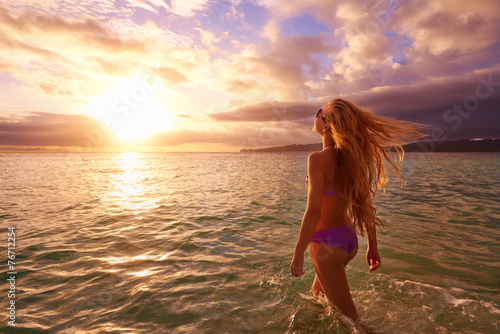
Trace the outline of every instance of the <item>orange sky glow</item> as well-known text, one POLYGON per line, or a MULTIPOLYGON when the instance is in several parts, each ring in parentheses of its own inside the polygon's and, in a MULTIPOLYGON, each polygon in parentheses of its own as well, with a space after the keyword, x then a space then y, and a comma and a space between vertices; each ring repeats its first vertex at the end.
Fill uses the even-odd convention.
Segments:
POLYGON ((322 142, 312 130, 315 112, 334 97, 345 97, 382 115, 427 124, 442 130, 448 140, 483 138, 500 138, 500 33, 500 3, 495 0, 472 1, 458 0, 415 1, 317 0, 312 1, 260 0, 217 1, 197 0, 43 1, 0 1, 0 152, 237 152, 242 149, 322 142))

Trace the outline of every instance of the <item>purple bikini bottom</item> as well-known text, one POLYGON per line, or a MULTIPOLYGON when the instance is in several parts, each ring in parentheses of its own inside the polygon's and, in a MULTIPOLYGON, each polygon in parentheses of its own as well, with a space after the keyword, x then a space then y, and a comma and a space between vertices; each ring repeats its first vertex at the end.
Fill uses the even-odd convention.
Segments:
POLYGON ((343 249, 350 253, 358 245, 358 241, 357 234, 353 231, 349 225, 345 225, 339 227, 328 229, 316 230, 310 242, 325 244, 335 246, 343 249))

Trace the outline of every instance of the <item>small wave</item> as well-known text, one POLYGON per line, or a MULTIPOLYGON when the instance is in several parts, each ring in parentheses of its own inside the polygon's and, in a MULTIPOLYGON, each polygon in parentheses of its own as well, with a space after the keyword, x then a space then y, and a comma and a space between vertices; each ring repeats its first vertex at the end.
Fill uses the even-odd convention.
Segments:
POLYGON ((458 305, 469 304, 470 302, 474 302, 474 300, 470 299, 458 299, 456 298, 447 291, 448 290, 443 289, 443 291, 442 291, 445 297, 446 301, 447 302, 456 306, 458 305))
POLYGON ((486 302, 481 300, 480 303, 487 308, 490 312, 490 313, 499 314, 500 314, 500 310, 493 305, 494 304, 490 302, 486 302))
POLYGON ((67 261, 69 259, 74 259, 77 252, 75 251, 52 251, 54 252, 43 253, 42 255, 38 256, 38 259, 48 260, 55 261, 59 261, 63 260, 67 261))
MULTIPOLYGON (((445 301, 449 304, 455 307, 460 306, 464 306, 473 303, 478 303, 484 306, 490 313, 495 314, 500 314, 500 310, 495 307, 492 303, 486 302, 482 300, 478 300, 466 298, 457 298, 452 295, 450 291, 442 287, 424 283, 409 280, 399 281, 395 279, 389 279, 399 286, 406 284, 410 284, 414 285, 418 287, 418 291, 422 293, 421 288, 422 287, 428 288, 432 290, 439 291, 443 296, 445 301)), ((450 285, 450 289, 460 293, 464 293, 466 291, 455 286, 450 285)))

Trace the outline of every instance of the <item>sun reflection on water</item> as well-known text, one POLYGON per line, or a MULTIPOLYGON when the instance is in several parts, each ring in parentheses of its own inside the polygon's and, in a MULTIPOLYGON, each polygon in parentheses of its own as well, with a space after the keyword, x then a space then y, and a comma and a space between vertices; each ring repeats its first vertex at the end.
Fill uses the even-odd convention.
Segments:
POLYGON ((122 172, 114 173, 110 181, 113 185, 110 194, 111 200, 120 207, 138 213, 149 210, 157 206, 156 201, 158 200, 149 196, 147 200, 145 194, 148 190, 145 185, 148 179, 147 175, 145 171, 146 167, 145 162, 140 153, 130 152, 120 154, 116 161, 116 169, 122 172))
POLYGON ((148 255, 153 251, 150 251, 143 254, 136 256, 122 256, 110 257, 102 258, 101 260, 108 263, 109 264, 119 264, 137 261, 146 260, 155 260, 156 256, 152 255, 148 255))

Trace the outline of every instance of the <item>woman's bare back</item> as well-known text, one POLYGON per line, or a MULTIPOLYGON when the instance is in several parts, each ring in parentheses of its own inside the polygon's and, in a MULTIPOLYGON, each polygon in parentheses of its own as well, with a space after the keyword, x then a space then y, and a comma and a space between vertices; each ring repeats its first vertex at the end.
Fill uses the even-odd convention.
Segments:
MULTIPOLYGON (((341 196, 324 196, 322 205, 320 221, 316 229, 329 229, 350 224, 349 218, 347 214, 347 207, 341 196)), ((321 157, 325 182, 325 192, 335 192, 339 190, 335 183, 336 161, 334 153, 335 147, 329 147, 319 152, 321 157)))

